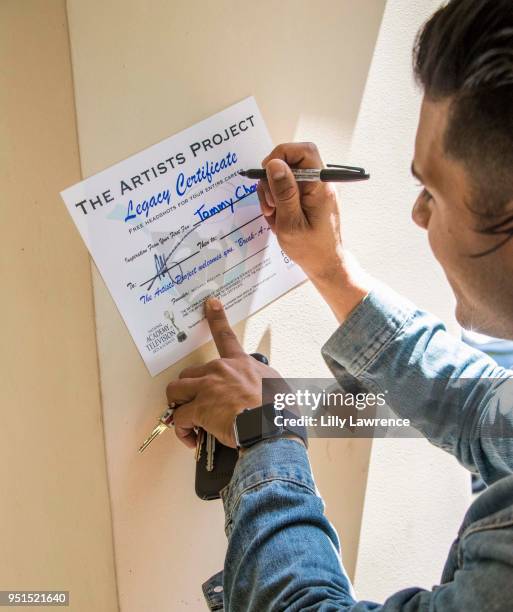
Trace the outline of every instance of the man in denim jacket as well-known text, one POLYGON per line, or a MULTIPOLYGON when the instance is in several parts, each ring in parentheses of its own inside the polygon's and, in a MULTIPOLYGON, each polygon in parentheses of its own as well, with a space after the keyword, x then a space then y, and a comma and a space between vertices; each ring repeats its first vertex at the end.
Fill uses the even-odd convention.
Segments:
MULTIPOLYGON (((263 162, 268 178, 258 186, 262 211, 285 252, 302 267, 341 323, 321 352, 342 388, 356 384, 370 393, 388 389, 387 404, 399 415, 406 418, 434 444, 453 454, 468 470, 479 472, 489 487, 471 506, 451 549, 440 583, 430 591, 414 588, 402 590, 381 603, 357 601, 341 562, 338 536, 324 515, 322 501, 316 491, 305 447, 300 439, 289 436, 260 442, 241 453, 231 483, 222 491, 229 545, 224 570, 203 587, 211 609, 264 612, 270 610, 418 611, 422 610, 513 611, 513 395, 507 392, 513 373, 447 334, 443 324, 390 290, 371 281, 352 262, 343 247, 336 194, 328 183, 296 183, 289 167, 317 168, 323 164, 313 144, 279 145, 263 162), (433 402, 433 382, 442 380, 446 383, 433 402)), ((416 76, 424 92, 412 170, 424 186, 413 208, 413 220, 427 231, 433 252, 442 266, 457 299, 456 318, 465 327, 513 340, 513 47, 513 8, 510 0, 452 0, 429 20, 419 35, 414 55, 416 76)), ((186 369, 168 388, 168 399, 183 404, 175 413, 176 434, 189 446, 195 446, 194 426, 202 427, 226 444, 234 446, 233 421, 242 410, 261 405, 261 381, 278 373, 246 355, 228 324, 220 301, 211 298, 206 305, 206 314, 221 358, 203 366, 186 369)))

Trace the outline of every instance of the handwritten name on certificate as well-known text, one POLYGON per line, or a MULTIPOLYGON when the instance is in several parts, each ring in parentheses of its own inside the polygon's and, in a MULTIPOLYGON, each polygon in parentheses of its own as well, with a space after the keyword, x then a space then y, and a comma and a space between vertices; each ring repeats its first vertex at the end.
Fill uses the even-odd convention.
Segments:
POLYGON ((210 333, 203 312, 205 297, 215 296, 221 299, 232 325, 250 315, 304 280, 304 274, 282 251, 260 210, 255 181, 239 177, 238 170, 258 166, 272 148, 270 136, 254 99, 249 98, 63 191, 61 195, 119 310, 151 375, 156 375, 210 339, 210 333))

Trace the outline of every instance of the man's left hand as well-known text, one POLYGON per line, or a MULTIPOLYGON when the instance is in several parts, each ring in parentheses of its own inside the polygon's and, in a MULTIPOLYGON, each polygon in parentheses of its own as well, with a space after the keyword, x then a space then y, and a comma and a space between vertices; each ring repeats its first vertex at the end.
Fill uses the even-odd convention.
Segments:
POLYGON ((190 448, 196 447, 196 434, 194 428, 200 427, 212 434, 223 444, 232 447, 236 447, 233 426, 235 417, 245 409, 259 407, 262 403, 262 378, 280 378, 275 370, 259 362, 245 352, 229 324, 221 302, 215 298, 210 298, 205 305, 205 314, 220 357, 204 365, 187 368, 180 373, 179 379, 170 383, 167 387, 167 397, 169 405, 173 402, 181 404, 174 414, 175 431, 179 439, 190 448))

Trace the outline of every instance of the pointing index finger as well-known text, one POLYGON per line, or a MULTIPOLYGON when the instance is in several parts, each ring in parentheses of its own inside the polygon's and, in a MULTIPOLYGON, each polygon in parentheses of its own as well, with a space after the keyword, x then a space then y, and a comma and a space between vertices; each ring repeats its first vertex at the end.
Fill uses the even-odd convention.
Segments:
POLYGON ((218 350, 220 357, 235 357, 246 353, 239 342, 228 321, 221 302, 216 298, 210 297, 205 304, 205 313, 212 335, 214 341, 218 350))

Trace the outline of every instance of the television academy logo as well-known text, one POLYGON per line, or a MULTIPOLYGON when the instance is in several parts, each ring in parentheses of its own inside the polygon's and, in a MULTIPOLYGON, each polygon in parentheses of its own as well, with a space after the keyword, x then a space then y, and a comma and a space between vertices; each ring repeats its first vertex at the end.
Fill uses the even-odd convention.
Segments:
POLYGON ((169 323, 159 323, 148 331, 146 338, 146 350, 154 355, 170 344, 178 341, 179 343, 184 342, 187 338, 187 334, 176 325, 174 316, 170 312, 166 311, 164 313, 165 318, 169 320, 169 323))
POLYGON ((168 311, 164 311, 164 316, 169 320, 176 331, 176 335, 178 342, 184 342, 187 338, 187 337, 186 333, 182 330, 181 331, 177 325, 176 326, 174 315, 168 311))

